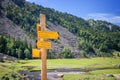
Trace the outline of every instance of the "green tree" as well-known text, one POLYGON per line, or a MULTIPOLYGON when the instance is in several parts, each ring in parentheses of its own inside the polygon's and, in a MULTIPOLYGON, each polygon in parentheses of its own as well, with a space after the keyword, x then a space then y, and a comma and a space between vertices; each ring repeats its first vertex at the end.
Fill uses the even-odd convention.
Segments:
POLYGON ((65 48, 63 48, 62 53, 63 54, 62 57, 67 58, 73 58, 73 56, 70 50, 65 48))
POLYGON ((27 48, 24 50, 25 58, 31 58, 30 52, 27 48))
POLYGON ((22 51, 19 47, 17 50, 16 48, 16 53, 18 58, 20 59, 22 55, 21 56, 22 51))
POLYGON ((7 40, 6 39, 4 36, 0 36, 0 52, 5 53, 6 53, 7 40))

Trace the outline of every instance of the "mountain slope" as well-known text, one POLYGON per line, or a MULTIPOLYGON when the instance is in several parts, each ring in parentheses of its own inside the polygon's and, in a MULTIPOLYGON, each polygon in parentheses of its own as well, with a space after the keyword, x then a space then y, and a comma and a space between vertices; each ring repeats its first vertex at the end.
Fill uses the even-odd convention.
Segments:
MULTIPOLYGON (((78 50, 74 47, 78 44, 76 44, 77 38, 75 35, 70 32, 65 28, 64 28, 61 26, 56 26, 50 22, 48 22, 48 23, 50 27, 47 28, 48 31, 55 31, 59 32, 60 38, 57 42, 54 42, 53 40, 52 52, 57 53, 59 53, 60 54, 63 48, 65 48, 70 49, 73 53, 77 52, 78 55, 79 51, 80 50, 78 50)), ((1 16, 0 19, 0 34, 6 36, 10 36, 16 39, 20 39, 20 40, 28 42, 28 43, 33 45, 34 47, 35 45, 35 39, 30 39, 29 36, 28 37, 22 29, 20 29, 20 27, 15 24, 10 20, 4 16, 1 16)), ((81 56, 76 56, 79 57, 81 56)))
MULTIPOLYGON (((53 58, 59 57, 59 55, 62 51, 64 49, 68 49, 72 52, 71 53, 75 54, 72 56, 76 57, 80 57, 80 55, 81 57, 80 52, 76 47, 77 43, 76 45, 77 41, 77 37, 66 29, 66 28, 61 27, 63 26, 57 25, 57 26, 52 23, 48 21, 47 24, 48 26, 49 24, 49 28, 47 25, 47 30, 50 31, 58 31, 60 36, 60 39, 57 41, 53 41, 52 44, 53 44, 51 52, 52 52, 52 55, 53 53, 56 57, 53 58)), ((32 34, 34 33, 31 33, 27 30, 28 31, 25 31, 19 28, 21 27, 22 29, 22 27, 15 24, 15 23, 10 20, 12 18, 8 19, 9 17, 7 18, 3 15, 5 15, 4 11, 3 14, 0 18, 1 21, 0 22, 1 23, 0 26, 0 30, 1 30, 0 34, 3 35, 10 36, 16 39, 19 39, 23 41, 28 41, 26 42, 33 44, 31 45, 35 46, 36 32, 37 31, 34 32, 35 35, 33 39, 31 39, 28 37, 30 36, 29 33, 32 34), (27 36, 26 34, 27 32, 27 36)), ((7 2, 7 1, 2 0, 4 1, 2 2, 4 5, 7 4, 7 2)), ((13 4, 11 5, 15 5, 11 0, 10 2, 8 0, 8 3, 13 4)), ((36 31, 35 26, 34 27, 34 31, 35 29, 36 31)), ((26 25, 25 27, 27 27, 26 25)))
POLYGON ((36 33, 35 24, 39 22, 39 14, 42 13, 46 14, 47 24, 48 31, 49 30, 58 31, 60 34, 60 40, 54 41, 53 45, 53 51, 49 51, 50 53, 55 52, 55 53, 58 57, 60 55, 56 53, 59 53, 68 54, 72 53, 73 55, 73 57, 79 57, 83 55, 86 57, 93 56, 113 56, 114 51, 120 51, 120 27, 105 21, 96 20, 98 21, 96 21, 91 19, 86 21, 86 20, 83 19, 67 13, 63 13, 49 8, 45 8, 39 5, 34 4, 36 3, 31 3, 27 2, 24 0, 1 0, 1 7, 0 5, 1 13, 16 24, 19 25, 20 28, 24 30, 27 35, 32 38, 36 39, 36 33), (67 50, 66 53, 64 51, 65 49, 69 49, 67 53, 67 50))
POLYGON ((70 32, 65 28, 59 25, 57 25, 57 26, 51 23, 52 22, 47 22, 47 23, 49 26, 47 29, 51 31, 55 31, 59 32, 59 40, 57 40, 55 44, 55 42, 53 42, 53 47, 52 45, 53 52, 58 53, 60 54, 63 49, 65 48, 71 50, 71 54, 72 53, 74 57, 79 57, 83 56, 80 54, 80 50, 79 50, 76 48, 77 44, 77 36, 76 36, 72 33, 70 32))
POLYGON ((0 16, 0 34, 6 36, 10 36, 16 39, 21 39, 19 40, 25 41, 25 39, 28 43, 33 45, 34 47, 35 45, 35 40, 29 38, 22 29, 21 30, 19 26, 15 24, 10 20, 4 16, 0 16))

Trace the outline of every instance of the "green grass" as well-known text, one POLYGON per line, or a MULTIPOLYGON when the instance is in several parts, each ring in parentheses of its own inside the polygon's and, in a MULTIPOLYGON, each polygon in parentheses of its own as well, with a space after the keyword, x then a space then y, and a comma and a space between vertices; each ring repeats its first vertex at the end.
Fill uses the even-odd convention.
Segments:
MULTIPOLYGON (((83 68, 81 69, 90 68, 100 68, 98 69, 103 68, 114 68, 112 69, 117 68, 117 65, 120 64, 120 58, 115 58, 117 59, 113 58, 91 58, 89 59, 83 58, 81 59, 48 59, 47 61, 48 69, 54 69, 63 67, 74 68, 83 68)), ((19 62, 23 64, 17 64, 19 66, 34 66, 35 68, 33 69, 38 70, 42 69, 41 68, 41 60, 39 59, 35 59, 37 60, 30 60, 24 61, 26 60, 19 60, 21 61, 19 62)))
POLYGON ((117 80, 113 77, 109 77, 105 75, 108 74, 120 74, 120 69, 105 69, 103 70, 98 70, 90 71, 89 73, 85 74, 65 74, 63 79, 66 80, 117 80))
MULTIPOLYGON (((120 58, 109 58, 105 57, 107 58, 92 58, 86 59, 88 58, 76 59, 48 59, 47 62, 47 67, 48 69, 52 69, 65 68, 63 67, 68 68, 72 68, 89 69, 96 69, 92 71, 89 71, 89 74, 65 74, 64 79, 65 80, 80 80, 78 79, 85 80, 114 80, 114 78, 112 77, 107 77, 103 75, 106 74, 120 74, 120 69, 118 69, 118 65, 120 64, 120 58), (103 78, 105 79, 102 79, 103 78)), ((27 70, 32 71, 37 70, 41 70, 41 60, 39 59, 36 59, 32 60, 20 60, 15 62, 11 62, 7 61, 4 63, 0 63, 0 79, 7 74, 8 78, 9 76, 11 80, 12 78, 11 79, 11 74, 14 74, 12 73, 19 75, 18 72, 20 70, 27 70)), ((16 78, 15 80, 17 80, 16 78)))
POLYGON ((16 68, 13 64, 12 66, 13 62, 9 62, 8 64, 7 60, 5 63, 0 63, 0 80, 9 80, 7 79, 8 77, 9 79, 10 80, 13 80, 12 74, 14 74, 18 77, 16 78, 14 78, 14 80, 19 80, 22 76, 19 74, 18 74, 17 70, 16 72, 17 66, 16 68))
POLYGON ((120 74, 120 69, 104 69, 102 70, 97 70, 91 71, 88 73, 95 74, 120 74))
POLYGON ((63 80, 117 80, 113 77, 108 77, 104 75, 97 75, 83 74, 65 74, 63 80))

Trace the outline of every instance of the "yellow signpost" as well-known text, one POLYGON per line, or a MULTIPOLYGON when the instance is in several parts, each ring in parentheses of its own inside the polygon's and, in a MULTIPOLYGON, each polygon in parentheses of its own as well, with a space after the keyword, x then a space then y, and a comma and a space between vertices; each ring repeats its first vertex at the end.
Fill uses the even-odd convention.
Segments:
POLYGON ((41 41, 37 41, 37 48, 40 48, 51 49, 51 42, 41 41))
POLYGON ((50 38, 48 39, 58 39, 59 35, 58 36, 58 32, 52 32, 48 31, 50 32, 46 31, 38 31, 38 38, 42 38, 46 39, 50 38))
POLYGON ((47 57, 46 49, 51 49, 51 42, 47 42, 46 39, 58 39, 59 37, 59 36, 58 32, 54 32, 46 31, 46 22, 45 15, 44 14, 40 14, 40 24, 37 24, 36 27, 37 32, 38 40, 36 44, 38 49, 33 49, 32 52, 32 57, 41 57, 42 61, 41 77, 41 80, 47 80, 47 64, 46 55, 47 57))
POLYGON ((41 24, 36 24, 36 28, 37 32, 41 30, 40 25, 41 24))
POLYGON ((40 49, 32 49, 32 57, 37 58, 35 57, 40 58, 41 54, 40 49))

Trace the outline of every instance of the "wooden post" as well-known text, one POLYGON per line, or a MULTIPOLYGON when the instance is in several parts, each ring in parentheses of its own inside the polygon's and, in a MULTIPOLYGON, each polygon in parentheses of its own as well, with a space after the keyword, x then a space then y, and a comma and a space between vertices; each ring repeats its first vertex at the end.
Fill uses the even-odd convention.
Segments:
MULTIPOLYGON (((46 55, 47 57, 46 49, 45 48, 41 48, 41 53, 42 65, 41 76, 41 80, 47 80, 47 64, 46 55)), ((40 23, 41 31, 46 31, 46 19, 44 18, 46 18, 44 14, 40 14, 40 23)), ((42 38, 39 40, 44 41, 46 40, 42 38)))
POLYGON ((41 57, 42 61, 41 77, 41 80, 47 80, 47 54, 46 49, 51 49, 51 42, 47 42, 46 39, 58 39, 59 37, 59 36, 58 32, 54 32, 46 31, 46 18, 44 14, 40 14, 40 24, 37 24, 36 27, 38 39, 36 43, 36 47, 39 49, 32 49, 32 57, 41 57))

